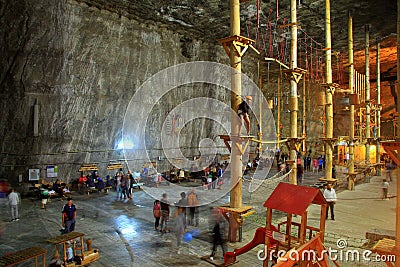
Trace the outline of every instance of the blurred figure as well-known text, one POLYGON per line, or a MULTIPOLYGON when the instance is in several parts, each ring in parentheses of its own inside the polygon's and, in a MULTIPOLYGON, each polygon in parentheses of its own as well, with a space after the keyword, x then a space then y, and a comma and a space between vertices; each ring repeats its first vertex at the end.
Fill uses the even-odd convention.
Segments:
POLYGON ((167 199, 167 194, 165 193, 163 193, 160 205, 161 205, 161 221, 160 230, 162 233, 167 232, 169 232, 168 225, 170 209, 170 205, 168 200, 167 199))
POLYGON ((11 192, 8 196, 8 202, 11 208, 11 214, 12 220, 10 221, 19 221, 18 206, 20 204, 20 200, 19 196, 12 187, 11 192))
POLYGON ((296 172, 297 185, 301 185, 302 184, 304 169, 302 165, 301 164, 297 164, 297 174, 296 172))
POLYGON ((189 220, 188 224, 192 226, 194 225, 197 227, 199 223, 198 214, 198 208, 199 204, 197 194, 195 193, 195 189, 192 189, 190 193, 188 194, 187 199, 187 203, 189 207, 189 220))
POLYGON ((212 215, 211 222, 213 223, 212 234, 213 244, 212 251, 210 256, 210 260, 214 260, 215 254, 216 254, 218 245, 220 245, 222 249, 222 255, 224 256, 226 249, 225 243, 226 239, 225 237, 226 221, 220 209, 218 208, 214 208, 213 207, 211 217, 212 215))
POLYGON ((381 186, 382 190, 382 200, 388 200, 388 194, 389 184, 386 179, 383 179, 382 182, 381 186))
POLYGON ((63 265, 63 261, 60 260, 59 254, 57 250, 56 250, 54 255, 50 261, 49 263, 49 267, 62 267, 63 265))
POLYGON ((174 230, 177 241, 177 253, 180 254, 180 248, 182 239, 185 232, 185 227, 186 229, 185 222, 185 208, 183 207, 178 207, 177 211, 175 215, 175 226, 174 230))
POLYGON ((391 160, 389 160, 386 165, 385 167, 386 179, 388 181, 392 181, 392 170, 395 169, 395 165, 393 164, 391 160))

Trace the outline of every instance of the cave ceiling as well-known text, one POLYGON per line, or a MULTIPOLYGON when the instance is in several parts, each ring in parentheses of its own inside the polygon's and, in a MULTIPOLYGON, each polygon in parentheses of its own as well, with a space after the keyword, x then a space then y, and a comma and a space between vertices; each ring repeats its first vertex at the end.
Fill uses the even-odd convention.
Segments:
MULTIPOLYGON (((355 55, 355 69, 365 70, 365 26, 369 25, 370 39, 370 67, 371 79, 375 79, 375 48, 376 40, 380 40, 381 44, 381 72, 384 79, 393 80, 396 75, 396 57, 397 5, 396 0, 363 0, 359 1, 341 0, 330 1, 331 11, 331 25, 332 51, 341 55, 346 59, 348 51, 348 17, 349 11, 353 18, 353 35, 355 55)), ((125 17, 134 19, 146 24, 162 25, 182 34, 187 38, 201 39, 217 43, 217 40, 229 36, 230 14, 229 1, 223 0, 77 0, 91 6, 111 11, 125 17)), ((272 24, 271 29, 290 23, 290 0, 257 0, 245 1, 241 0, 241 29, 242 35, 255 39, 256 32, 267 34, 267 26, 272 24), (257 17, 257 5, 260 7, 257 17)), ((321 46, 325 44, 325 0, 297 0, 297 19, 300 29, 298 34, 300 38, 306 35, 321 46)), ((258 46, 266 51, 268 46, 260 40, 258 46)))

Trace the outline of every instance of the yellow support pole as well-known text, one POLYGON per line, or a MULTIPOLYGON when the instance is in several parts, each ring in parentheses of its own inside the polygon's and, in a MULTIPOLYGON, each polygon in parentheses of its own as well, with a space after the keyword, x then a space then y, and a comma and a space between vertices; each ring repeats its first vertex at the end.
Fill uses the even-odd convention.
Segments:
MULTIPOLYGON (((366 152, 365 156, 366 160, 366 164, 369 165, 370 163, 370 136, 371 138, 370 131, 370 111, 371 107, 370 98, 370 78, 369 57, 369 25, 365 25, 365 61, 366 70, 365 79, 365 92, 366 114, 366 122, 365 137, 367 141, 366 144, 366 152)), ((369 178, 366 179, 369 180, 369 178)))
MULTIPOLYGON (((326 82, 328 85, 332 84, 332 64, 331 59, 332 55, 331 34, 330 4, 330 0, 326 0, 326 14, 325 18, 326 28, 325 34, 326 40, 326 82)), ((331 87, 327 86, 326 91, 326 104, 325 108, 326 116, 326 138, 333 138, 333 93, 331 87)), ((332 180, 333 155, 331 143, 327 142, 325 145, 325 173, 327 181, 332 180)))
MULTIPOLYGON (((348 26, 348 46, 349 60, 348 65, 349 63, 349 85, 350 93, 353 94, 354 92, 354 65, 353 34, 353 25, 352 16, 349 11, 348 26)), ((350 105, 350 129, 349 152, 348 173, 354 173, 354 147, 355 129, 354 120, 355 112, 355 108, 353 104, 350 105)), ((354 189, 354 183, 353 176, 349 176, 348 187, 349 191, 354 189)))
MULTIPOLYGON (((376 121, 377 125, 376 130, 376 164, 378 164, 380 164, 381 156, 380 158, 380 153, 381 149, 380 142, 381 130, 380 132, 381 122, 381 99, 380 95, 381 91, 380 82, 380 44, 381 43, 377 42, 376 63, 376 72, 377 98, 377 102, 376 121)), ((379 177, 381 174, 381 166, 377 165, 377 169, 376 167, 377 173, 376 173, 379 177)))
MULTIPOLYGON (((297 123, 298 103, 297 82, 292 78, 290 81, 290 102, 291 106, 290 119, 290 138, 297 138, 297 123)), ((296 0, 291 0, 291 46, 290 69, 293 70, 297 67, 297 13, 296 0)), ((296 180, 297 172, 297 164, 296 166, 297 158, 297 151, 292 145, 290 148, 291 172, 289 178, 291 184, 297 184, 297 178, 296 180)))
MULTIPOLYGON (((242 146, 240 138, 231 138, 232 143, 231 148, 231 183, 234 184, 230 193, 230 208, 241 208, 242 204, 242 157, 241 150, 242 146)), ((232 136, 239 136, 241 132, 239 132, 241 121, 237 120, 236 117, 238 107, 241 102, 241 96, 242 92, 241 87, 241 56, 235 53, 233 44, 231 44, 230 51, 230 60, 231 66, 234 70, 231 77, 231 85, 232 89, 231 96, 231 107, 234 113, 232 115, 231 132, 232 136)), ((230 0, 230 36, 240 35, 240 0, 230 0)), ((230 216, 229 240, 234 242, 238 240, 238 232, 239 226, 233 216, 230 216)))
MULTIPOLYGON (((396 197, 396 238, 395 247, 397 252, 400 253, 400 197, 396 197)), ((398 9, 397 14, 398 14, 397 23, 397 66, 399 66, 400 66, 400 4, 398 1, 397 5, 398 9)), ((400 68, 398 67, 397 68, 397 76, 396 91, 397 95, 400 95, 400 85, 399 87, 400 79, 400 68)), ((397 119, 397 136, 400 136, 400 116, 398 116, 397 119)), ((397 196, 399 196, 400 194, 400 190, 399 173, 397 176, 397 196)), ((400 267, 400 259, 398 256, 396 259, 395 265, 396 267, 400 267)), ((397 112, 399 112, 400 110, 400 102, 398 99, 397 104, 397 112)), ((398 153, 399 157, 400 153, 398 153)))

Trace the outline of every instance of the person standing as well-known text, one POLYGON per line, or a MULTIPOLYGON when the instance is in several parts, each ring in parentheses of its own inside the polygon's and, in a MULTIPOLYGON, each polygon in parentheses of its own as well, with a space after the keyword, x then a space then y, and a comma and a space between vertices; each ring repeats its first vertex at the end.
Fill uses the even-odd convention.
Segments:
POLYGON ((316 172, 318 175, 318 160, 317 158, 313 158, 312 161, 312 168, 314 174, 316 172))
POLYGON ((328 204, 328 206, 326 212, 326 220, 328 217, 328 212, 330 208, 331 219, 334 220, 334 205, 336 204, 337 198, 335 190, 333 189, 331 184, 328 184, 326 189, 324 190, 323 194, 328 204))
POLYGON ((302 184, 304 169, 302 165, 301 164, 297 164, 297 172, 296 176, 297 180, 297 185, 301 185, 302 184))
POLYGON ((160 230, 162 233, 167 232, 169 232, 168 225, 170 210, 170 205, 168 200, 167 199, 167 194, 165 193, 163 193, 160 205, 161 205, 161 223, 160 230))
POLYGON ((159 200, 155 200, 153 207, 153 215, 155 219, 155 229, 157 232, 160 228, 159 229, 161 214, 161 207, 160 202, 159 200))
POLYGON ((11 193, 8 196, 8 201, 11 208, 11 213, 12 221, 19 221, 18 206, 20 204, 20 200, 19 196, 15 191, 14 189, 11 189, 11 193))
POLYGON ((386 165, 385 167, 386 167, 385 171, 386 175, 386 180, 388 181, 392 181, 392 170, 396 168, 395 167, 391 160, 389 160, 386 165))
POLYGON ((71 232, 75 230, 76 216, 76 207, 73 203, 73 201, 71 197, 70 197, 66 200, 68 201, 67 204, 64 205, 62 212, 62 225, 64 228, 63 234, 67 233, 71 232))
POLYGON ((382 182, 381 186, 382 190, 382 200, 388 200, 388 194, 389 184, 386 179, 383 179, 382 182))

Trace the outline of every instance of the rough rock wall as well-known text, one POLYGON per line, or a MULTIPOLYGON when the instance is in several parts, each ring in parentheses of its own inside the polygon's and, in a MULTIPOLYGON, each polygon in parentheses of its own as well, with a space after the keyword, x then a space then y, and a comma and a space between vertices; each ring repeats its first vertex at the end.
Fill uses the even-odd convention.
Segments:
MULTIPOLYGON (((0 84, 1 88, 0 131, 2 137, 1 148, 2 173, 6 177, 15 177, 19 174, 27 175, 27 168, 42 168, 41 177, 45 176, 44 169, 46 165, 58 165, 61 178, 66 180, 77 177, 77 170, 82 162, 101 162, 99 167, 104 170, 109 160, 123 158, 122 153, 116 149, 121 137, 123 117, 130 99, 137 87, 154 74, 162 69, 179 63, 197 60, 210 60, 217 61, 225 56, 222 48, 190 39, 156 25, 144 25, 109 12, 101 10, 71 1, 9 1, 1 0, 1 35, 3 40, 0 53, 2 59, 0 84), (33 136, 33 112, 35 103, 39 106, 38 136, 33 136)), ((159 114, 165 113, 169 107, 165 107, 159 114)))
MULTIPOLYGON (((229 58, 215 40, 201 41, 174 31, 161 24, 139 22, 114 13, 69 0, 53 1, 48 0, 18 1, 0 0, 0 17, 2 42, 0 46, 0 55, 3 60, 0 66, 0 97, 1 175, 14 181, 21 173, 26 180, 28 168, 40 168, 44 178, 46 165, 58 165, 61 178, 67 181, 78 176, 77 170, 83 162, 97 162, 102 176, 106 174, 105 170, 109 161, 124 158, 124 154, 117 148, 122 136, 122 124, 129 101, 141 84, 158 71, 176 64, 198 60, 207 60, 229 65, 229 58), (38 106, 38 135, 34 136, 34 105, 38 106)), ((202 95, 196 87, 178 89, 165 96, 161 104, 153 110, 148 130, 155 150, 160 149, 158 133, 162 124, 171 108, 188 98, 202 95)), ((202 138, 208 137, 221 143, 218 134, 223 134, 219 125, 209 120, 198 120, 189 123, 184 130, 187 136, 182 142, 185 147, 184 154, 189 157, 198 154, 197 145, 202 138)), ((313 100, 315 90, 311 90, 308 120, 308 141, 313 147, 322 133, 321 110, 313 100)), ((248 51, 242 62, 244 73, 257 82, 257 59, 248 51)), ((203 93, 229 104, 230 98, 226 91, 205 87, 203 93)), ((282 122, 284 128, 281 136, 288 137, 289 113, 285 112, 283 103, 282 122)), ((276 84, 271 84, 269 88, 264 87, 264 95, 276 93, 276 84)), ((299 112, 298 132, 301 136, 301 112, 299 112)), ((157 152, 150 157, 157 159, 157 152)))

